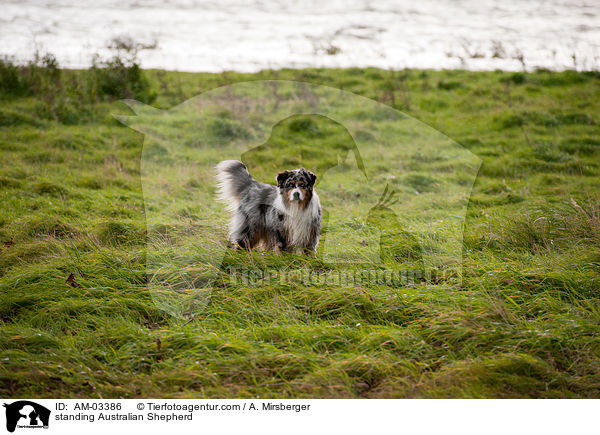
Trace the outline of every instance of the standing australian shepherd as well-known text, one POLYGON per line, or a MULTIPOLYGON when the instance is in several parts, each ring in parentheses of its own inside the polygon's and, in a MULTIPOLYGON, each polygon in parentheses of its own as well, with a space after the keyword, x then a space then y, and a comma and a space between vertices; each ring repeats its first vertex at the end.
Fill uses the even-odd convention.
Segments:
POLYGON ((269 250, 301 252, 309 253, 314 252, 318 243, 321 229, 321 207, 318 195, 314 189, 316 178, 315 174, 303 168, 279 173, 276 178, 277 187, 254 180, 242 162, 233 160, 226 160, 217 164, 217 183, 219 200, 227 204, 228 210, 233 213, 230 223, 229 237, 231 242, 246 250, 250 250, 260 245, 269 250))

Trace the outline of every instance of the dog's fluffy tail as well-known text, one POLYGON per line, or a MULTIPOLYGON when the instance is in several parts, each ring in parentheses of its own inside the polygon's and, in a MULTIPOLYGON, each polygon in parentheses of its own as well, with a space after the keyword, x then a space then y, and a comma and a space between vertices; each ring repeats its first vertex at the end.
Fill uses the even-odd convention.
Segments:
POLYGON ((217 164, 216 168, 217 172, 216 176, 217 184, 217 199, 227 205, 227 209, 233 212, 237 209, 241 198, 245 190, 249 188, 252 180, 252 178, 245 165, 241 161, 233 160, 226 160, 217 164))

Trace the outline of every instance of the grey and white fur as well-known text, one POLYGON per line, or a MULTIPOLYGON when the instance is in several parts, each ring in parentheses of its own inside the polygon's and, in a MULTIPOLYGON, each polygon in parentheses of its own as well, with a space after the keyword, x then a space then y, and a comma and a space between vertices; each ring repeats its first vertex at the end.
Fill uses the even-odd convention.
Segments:
POLYGON ((259 246, 269 250, 311 253, 316 250, 321 230, 321 207, 318 195, 314 189, 316 178, 315 174, 303 168, 279 173, 276 178, 277 186, 267 184, 254 180, 243 163, 235 160, 221 161, 216 167, 217 191, 219 200, 227 205, 227 209, 232 213, 229 228, 229 239, 235 245, 247 250, 251 250, 259 246))

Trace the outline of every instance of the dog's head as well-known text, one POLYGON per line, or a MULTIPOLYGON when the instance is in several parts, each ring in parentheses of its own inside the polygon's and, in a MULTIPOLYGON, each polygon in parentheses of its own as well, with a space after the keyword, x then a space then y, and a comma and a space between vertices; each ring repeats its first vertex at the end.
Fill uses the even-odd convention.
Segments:
POLYGON ((277 186, 285 204, 288 205, 295 203, 302 207, 306 207, 312 198, 314 186, 317 176, 313 173, 303 168, 282 172, 277 175, 277 186))

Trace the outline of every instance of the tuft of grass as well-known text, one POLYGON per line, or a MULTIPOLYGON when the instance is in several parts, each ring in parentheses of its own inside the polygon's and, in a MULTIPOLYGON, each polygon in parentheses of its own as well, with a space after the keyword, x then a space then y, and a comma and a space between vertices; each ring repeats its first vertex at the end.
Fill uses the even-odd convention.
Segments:
POLYGON ((208 124, 208 133, 213 136, 213 141, 226 141, 240 138, 242 139, 248 137, 248 133, 242 124, 238 121, 237 121, 224 117, 212 119, 208 124))
POLYGON ((46 214, 28 217, 14 223, 19 227, 16 230, 17 238, 32 238, 47 236, 58 238, 66 238, 74 235, 77 233, 77 229, 65 221, 58 215, 44 215, 46 214))
POLYGON ((136 244, 142 243, 144 240, 142 236, 143 235, 142 231, 133 224, 124 222, 109 221, 100 223, 97 228, 96 233, 99 241, 104 244, 109 245, 136 244))

